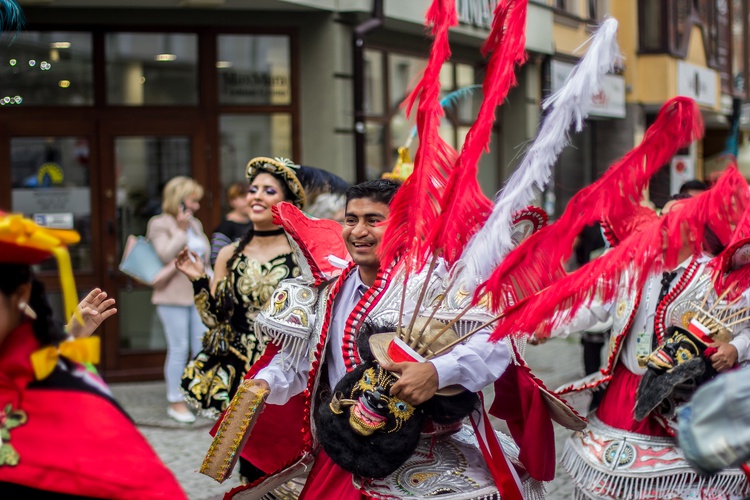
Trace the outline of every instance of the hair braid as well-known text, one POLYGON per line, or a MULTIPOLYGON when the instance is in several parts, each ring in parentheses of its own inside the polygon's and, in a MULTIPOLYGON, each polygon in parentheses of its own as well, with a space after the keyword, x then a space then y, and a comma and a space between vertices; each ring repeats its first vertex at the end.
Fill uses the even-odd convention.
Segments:
POLYGON ((235 250, 231 257, 228 260, 226 265, 227 267, 227 272, 230 273, 235 261, 243 251, 247 245, 252 239, 254 234, 254 230, 251 226, 238 242, 235 250))
POLYGON ((33 330, 37 339, 42 345, 55 344, 65 339, 64 331, 58 321, 54 319, 53 311, 46 296, 44 284, 36 279, 32 277, 32 284, 29 305, 37 315, 37 319, 33 323, 33 330))

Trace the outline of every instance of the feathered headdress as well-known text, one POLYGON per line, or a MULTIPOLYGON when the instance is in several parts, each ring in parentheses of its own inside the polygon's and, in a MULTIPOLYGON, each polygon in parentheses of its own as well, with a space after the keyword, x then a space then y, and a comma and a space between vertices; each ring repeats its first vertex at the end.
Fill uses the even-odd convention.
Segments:
MULTIPOLYGON (((414 172, 396 196, 392 205, 392 219, 384 237, 383 263, 387 263, 396 256, 388 253, 399 247, 404 248, 407 280, 412 265, 420 272, 430 254, 432 258, 427 274, 431 275, 440 255, 451 265, 456 260, 466 242, 488 215, 492 203, 483 194, 476 178, 478 161, 483 150, 488 148, 497 107, 516 83, 515 66, 525 61, 525 33, 527 0, 508 0, 498 4, 494 14, 492 29, 483 47, 483 54, 492 53, 483 86, 484 97, 477 119, 469 131, 455 165, 448 165, 444 172, 451 172, 444 190, 426 191, 416 189, 419 183, 436 185, 433 178, 423 178, 425 165, 420 164, 420 155, 427 151, 435 153, 430 140, 438 140, 438 152, 444 144, 436 129, 421 129, 432 134, 426 138, 421 133, 414 172), (399 241, 398 227, 418 227, 429 232, 428 238, 420 239, 427 233, 422 232, 415 238, 399 241), (408 211, 408 219, 405 224, 398 224, 399 217, 406 217, 408 211), (420 205, 430 207, 429 213, 420 209, 420 205), (397 223, 395 231, 390 231, 393 223, 397 223), (388 237, 397 239, 393 241, 387 241, 388 237)), ((415 345, 420 335, 412 335, 411 331, 416 319, 416 314, 408 328, 410 345, 415 345)), ((435 53, 441 54, 437 35, 430 59, 431 65, 435 53)), ((419 310, 429 279, 427 279, 415 309, 419 310)), ((424 79, 412 95, 413 100, 424 79)), ((421 115, 418 111, 418 128, 421 115)), ((424 77, 431 68, 429 64, 424 77)))
POLYGON ((538 190, 542 190, 550 180, 551 167, 568 141, 568 132, 572 122, 579 132, 595 97, 601 91, 603 76, 614 70, 621 58, 616 38, 617 24, 616 19, 609 19, 602 24, 593 37, 589 50, 570 75, 562 88, 544 102, 543 108, 550 109, 538 135, 519 166, 498 195, 492 212, 486 223, 469 242, 457 267, 455 282, 471 294, 478 284, 484 282, 501 261, 515 246, 512 236, 511 219, 514 214, 534 201, 538 190))
POLYGON ((441 205, 441 213, 427 243, 434 255, 440 254, 449 266, 455 263, 469 239, 486 219, 492 207, 490 200, 485 197, 477 180, 477 171, 479 159, 483 151, 488 150, 497 108, 517 83, 515 69, 526 61, 525 44, 526 40, 525 31, 527 7, 527 0, 516 1, 498 4, 491 32, 482 49, 483 54, 492 53, 483 85, 484 97, 476 120, 469 130, 454 169, 449 178, 441 205))
MULTIPOLYGON (((554 277, 558 276, 562 264, 572 253, 574 240, 584 227, 607 217, 613 219, 632 213, 632 204, 641 202, 643 192, 654 173, 667 163, 677 150, 688 145, 703 135, 703 125, 700 111, 693 100, 685 97, 676 97, 667 102, 660 111, 655 122, 647 131, 641 143, 608 169, 602 177, 576 194, 568 204, 565 211, 557 221, 532 235, 504 259, 486 282, 476 291, 475 300, 487 291, 504 289, 512 285, 520 297, 528 296, 549 285, 554 277)), ((492 294, 493 307, 498 310, 506 305, 501 294, 492 294)))
POLYGON ((750 204, 737 225, 728 246, 710 263, 713 268, 713 281, 717 294, 723 294, 727 292, 728 299, 733 299, 747 290, 750 286, 750 239, 750 204))
POLYGON ((440 121, 444 113, 440 103, 440 71, 443 64, 451 55, 448 37, 449 28, 457 24, 455 0, 434 0, 426 15, 426 23, 431 26, 434 39, 428 62, 421 79, 406 101, 407 115, 411 112, 418 100, 416 121, 420 143, 415 157, 413 173, 408 177, 396 194, 392 202, 386 230, 378 252, 382 268, 388 268, 399 258, 406 266, 407 279, 413 268, 421 269, 426 261, 425 240, 431 224, 438 216, 442 193, 455 158, 455 151, 439 136, 440 121))
POLYGON ((726 170, 713 188, 696 197, 680 201, 670 213, 627 238, 611 250, 569 275, 524 300, 516 306, 504 312, 492 336, 493 341, 515 333, 523 335, 534 334, 538 337, 547 337, 553 328, 570 321, 579 309, 596 299, 606 303, 612 301, 623 283, 624 273, 631 272, 627 285, 633 290, 640 290, 650 274, 665 269, 673 269, 678 263, 678 255, 686 249, 696 256, 703 251, 704 236, 707 228, 717 235, 721 241, 728 241, 732 231, 748 204, 750 193, 747 183, 734 165, 726 170))

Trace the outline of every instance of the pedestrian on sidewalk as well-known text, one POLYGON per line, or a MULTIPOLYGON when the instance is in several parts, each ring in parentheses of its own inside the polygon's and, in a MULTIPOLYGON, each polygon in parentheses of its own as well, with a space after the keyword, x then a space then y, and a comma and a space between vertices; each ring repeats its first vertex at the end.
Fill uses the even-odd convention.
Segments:
MULTIPOLYGON (((164 370, 168 400, 167 415, 180 423, 193 423, 196 417, 190 412, 180 391, 180 379, 188 360, 200 351, 202 337, 205 330, 194 302, 190 282, 183 274, 175 271, 165 283, 153 289, 152 301, 155 305, 164 330, 167 342, 167 353, 164 370)), ((204 188, 190 177, 178 176, 171 179, 164 187, 162 205, 163 213, 152 218, 148 223, 147 236, 163 263, 168 266, 174 266, 175 259, 183 248, 190 247, 193 257, 210 270, 210 243, 203 230, 202 223, 193 215, 199 210, 204 188)))

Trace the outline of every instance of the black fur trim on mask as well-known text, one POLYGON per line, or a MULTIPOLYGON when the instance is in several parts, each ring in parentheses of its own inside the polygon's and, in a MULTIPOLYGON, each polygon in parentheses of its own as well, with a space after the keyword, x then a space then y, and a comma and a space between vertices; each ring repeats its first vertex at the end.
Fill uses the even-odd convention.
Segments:
MULTIPOLYGON (((349 408, 339 415, 334 414, 329 406, 332 397, 328 397, 322 404, 316 418, 317 436, 325 451, 333 461, 345 470, 362 477, 373 478, 382 478, 388 476, 404 463, 415 450, 419 440, 424 417, 423 412, 418 409, 411 418, 406 421, 400 431, 392 433, 376 432, 369 436, 362 436, 354 432, 349 423, 349 408)), ((337 385, 333 393, 340 392, 347 397, 367 369, 376 365, 367 361, 346 375, 337 385)))
MULTIPOLYGON (((414 415, 406 421, 399 431, 391 433, 377 432, 370 436, 362 436, 356 433, 349 424, 349 413, 348 409, 339 415, 333 414, 329 405, 334 393, 343 393, 347 398, 366 370, 377 365, 373 362, 366 362, 344 376, 333 391, 322 401, 316 414, 317 437, 326 452, 333 461, 345 470, 362 477, 371 478, 381 478, 387 476, 396 470, 412 455, 419 441, 425 417, 429 416, 437 424, 446 425, 462 420, 478 407, 478 395, 467 391, 452 397, 436 396, 417 407, 414 415)), ((391 421, 385 428, 393 426, 391 421)))
POLYGON ((425 415, 429 417, 437 424, 446 425, 462 420, 478 408, 479 398, 477 394, 469 391, 465 391, 455 396, 435 396, 421 405, 420 408, 424 410, 425 415))
POLYGON ((707 362, 703 357, 697 357, 684 362, 665 372, 660 373, 650 369, 646 371, 638 386, 634 416, 639 422, 658 407, 666 399, 671 396, 677 386, 688 381, 704 381, 707 362))
POLYGON ((369 343, 369 339, 371 335, 396 331, 396 325, 377 325, 374 323, 367 321, 362 324, 357 332, 356 343, 360 358, 363 363, 375 360, 371 351, 369 343))

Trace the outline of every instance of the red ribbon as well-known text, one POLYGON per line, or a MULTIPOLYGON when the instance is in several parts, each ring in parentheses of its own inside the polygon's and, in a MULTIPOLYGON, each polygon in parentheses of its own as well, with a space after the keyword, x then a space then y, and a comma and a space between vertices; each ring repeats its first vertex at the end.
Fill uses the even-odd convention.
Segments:
POLYGON ((505 500, 524 500, 522 489, 518 476, 510 469, 511 465, 504 453, 496 435, 491 425, 489 417, 485 409, 482 395, 480 394, 480 402, 482 410, 482 417, 484 429, 484 433, 481 432, 478 424, 472 414, 470 417, 471 422, 476 434, 477 440, 490 472, 501 496, 505 500))

